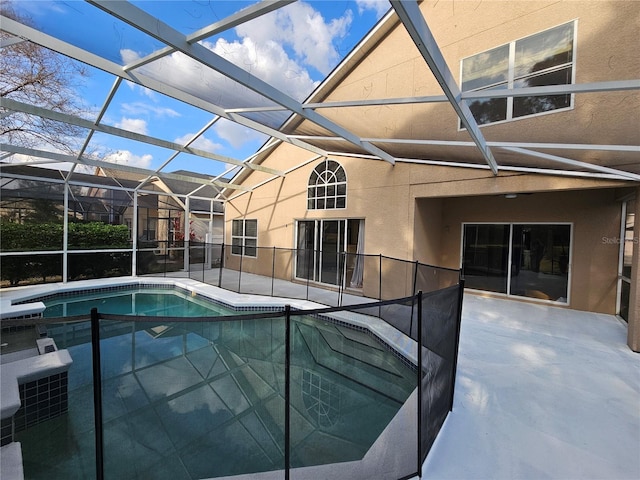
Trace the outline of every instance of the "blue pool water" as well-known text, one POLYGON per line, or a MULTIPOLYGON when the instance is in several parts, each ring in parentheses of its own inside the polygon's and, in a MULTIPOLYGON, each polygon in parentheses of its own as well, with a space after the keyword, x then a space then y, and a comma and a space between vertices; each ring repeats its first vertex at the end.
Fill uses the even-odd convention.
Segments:
POLYGON ((127 315, 194 317, 227 315, 236 314, 233 310, 217 303, 209 301, 198 295, 179 289, 172 290, 162 289, 142 289, 138 290, 126 290, 76 295, 44 301, 46 306, 43 316, 50 318, 88 314, 94 306, 100 313, 127 315))
MULTIPOLYGON (((282 469, 284 465, 284 318, 212 322, 100 322, 103 387, 105 478, 132 479, 194 479, 282 469)), ((417 374, 369 334, 310 317, 297 317, 292 326, 291 393, 291 457, 293 467, 360 460, 414 389, 417 374)), ((74 362, 69 373, 69 413, 18 433, 22 446, 26 478, 94 478, 95 453, 91 369, 90 330, 86 322, 52 325, 47 328, 59 347, 68 349, 74 362)), ((224 308, 181 292, 141 290, 86 298, 67 298, 64 305, 54 300, 47 308, 47 315, 74 315, 96 306, 104 313, 188 316, 225 314, 224 308)))

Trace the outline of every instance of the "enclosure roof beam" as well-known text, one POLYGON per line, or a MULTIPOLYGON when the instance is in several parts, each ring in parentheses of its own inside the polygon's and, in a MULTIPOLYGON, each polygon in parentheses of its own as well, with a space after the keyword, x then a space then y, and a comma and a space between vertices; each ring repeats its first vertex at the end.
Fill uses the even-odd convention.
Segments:
MULTIPOLYGON (((188 43, 195 43, 204 39, 240 25, 248 21, 275 10, 298 0, 281 0, 277 1, 265 0, 261 2, 250 6, 237 12, 222 20, 205 27, 191 34, 186 37, 188 43)), ((176 52, 176 49, 168 46, 158 50, 125 66, 125 70, 131 70, 142 66, 152 62, 158 59, 176 52)))
POLYGON ((266 98, 282 106, 304 118, 339 136, 346 138, 349 142, 390 163, 394 164, 394 158, 386 152, 366 142, 362 142, 359 137, 328 119, 312 111, 306 111, 302 108, 301 103, 259 78, 225 59, 199 44, 190 44, 184 35, 137 7, 125 1, 105 1, 87 0, 88 2, 162 42, 167 44, 191 58, 266 98))
POLYGON ((462 100, 460 90, 420 10, 415 0, 391 0, 392 6, 440 85, 464 127, 472 138, 494 174, 498 174, 498 166, 490 149, 487 145, 483 135, 466 102, 462 100))
MULTIPOLYGON (((626 80, 620 81, 595 82, 580 84, 553 85, 533 87, 513 88, 494 90, 466 91, 460 93, 460 99, 471 101, 479 99, 558 95, 636 90, 640 89, 640 80, 626 80)), ((306 109, 393 105, 449 102, 447 96, 443 95, 425 96, 390 98, 338 101, 317 103, 305 103, 301 106, 306 109)), ((246 112, 276 110, 278 107, 247 107, 247 108, 232 110, 246 112)))
MULTIPOLYGON (((503 148, 514 147, 538 149, 571 150, 615 151, 622 152, 640 152, 640 145, 575 144, 567 143, 551 143, 519 142, 487 141, 487 145, 491 147, 498 147, 503 148)), ((444 146, 467 147, 476 147, 476 143, 469 141, 437 140, 419 139, 377 138, 363 137, 363 139, 372 143, 406 144, 409 145, 431 145, 444 146)), ((340 137, 319 136, 309 135, 294 135, 293 137, 307 140, 328 141, 340 141, 345 140, 340 137)))
MULTIPOLYGON (((77 157, 60 153, 41 150, 2 143, 0 146, 0 150, 34 157, 51 159, 57 162, 68 163, 80 163, 86 165, 137 174, 144 175, 148 174, 149 170, 128 165, 114 163, 82 157, 78 159, 77 157)), ((173 173, 161 173, 156 175, 161 179, 169 179, 201 184, 206 185, 212 185, 211 180, 179 174, 173 173)), ((250 191, 250 188, 221 181, 216 181, 212 184, 220 188, 226 188, 245 191, 250 191)))
POLYGON ((575 160, 562 157, 534 151, 522 148, 508 147, 502 147, 506 150, 525 155, 540 158, 565 165, 567 165, 592 171, 621 176, 631 180, 640 181, 640 175, 617 169, 575 160))
POLYGON ((50 110, 16 101, 2 96, 0 99, 0 106, 4 107, 11 110, 26 113, 92 130, 117 136, 177 151, 183 153, 187 153, 214 160, 250 168, 272 174, 282 176, 283 172, 273 169, 254 164, 247 164, 242 161, 195 148, 182 146, 176 143, 126 130, 120 128, 96 123, 79 117, 50 110))
POLYGON ((292 139, 287 135, 275 129, 262 124, 235 113, 227 113, 224 108, 138 72, 133 73, 125 70, 122 66, 111 61, 13 20, 0 14, 0 25, 2 30, 10 34, 24 38, 37 44, 119 77, 168 96, 185 103, 222 117, 251 129, 320 155, 326 155, 325 151, 315 146, 297 139, 292 139))
MULTIPOLYGON (((612 173, 598 173, 591 171, 586 172, 577 170, 561 170, 548 168, 519 166, 500 165, 501 172, 517 172, 525 174, 535 174, 559 176, 594 179, 601 179, 619 181, 629 181, 629 177, 624 175, 628 172, 621 172, 623 175, 612 173)), ((419 164, 471 169, 482 170, 490 170, 490 167, 485 163, 480 163, 460 162, 441 160, 422 159, 401 157, 396 157, 399 163, 419 164)), ((371 158, 371 156, 355 153, 333 152, 328 152, 332 155, 340 157, 365 158, 371 158)))

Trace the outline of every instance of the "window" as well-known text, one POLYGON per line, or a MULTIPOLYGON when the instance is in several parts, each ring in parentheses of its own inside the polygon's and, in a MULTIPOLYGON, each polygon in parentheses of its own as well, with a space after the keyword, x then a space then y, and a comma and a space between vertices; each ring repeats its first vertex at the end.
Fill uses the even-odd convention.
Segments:
POLYGON ((346 175, 343 168, 338 162, 331 160, 325 160, 316 167, 311 174, 308 185, 308 210, 323 209, 338 209, 346 207, 346 175))
MULTIPOLYGON (((575 22, 571 22, 467 58, 462 60, 461 87, 462 91, 474 91, 532 87, 554 85, 568 85, 573 83, 575 22)), ((469 107, 479 125, 498 122, 570 107, 572 106, 572 94, 499 98, 485 98, 470 102, 469 107)))
POLYGON ((466 286, 470 288, 532 298, 544 299, 563 303, 567 303, 569 278, 571 225, 567 224, 465 224, 463 231, 462 267, 466 286))
POLYGON ((232 225, 232 254, 237 255, 241 255, 253 257, 257 257, 257 220, 253 219, 248 219, 244 220, 233 220, 232 225))

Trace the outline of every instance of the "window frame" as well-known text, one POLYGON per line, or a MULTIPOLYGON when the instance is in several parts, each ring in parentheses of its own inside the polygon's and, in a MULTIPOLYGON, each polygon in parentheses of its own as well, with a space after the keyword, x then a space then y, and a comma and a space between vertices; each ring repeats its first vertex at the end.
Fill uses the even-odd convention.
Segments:
POLYGON ((634 210, 633 212, 635 199, 629 199, 621 202, 621 218, 620 235, 618 239, 619 246, 618 267, 617 292, 616 297, 616 315, 628 323, 630 306, 629 298, 624 299, 624 290, 630 291, 633 283, 631 276, 631 266, 632 258, 627 263, 627 258, 633 255, 633 244, 639 242, 637 233, 638 227, 638 215, 634 210), (627 251, 631 248, 631 252, 627 251))
POLYGON ((464 253, 465 227, 474 225, 509 226, 509 231, 507 265, 507 276, 506 293, 492 291, 467 287, 464 288, 473 292, 488 293, 496 296, 555 305, 571 307, 571 299, 573 268, 573 254, 575 246, 575 230, 573 222, 559 222, 527 221, 525 220, 516 222, 505 222, 477 221, 461 222, 460 236, 459 267, 462 272, 464 272, 464 253), (566 301, 564 302, 553 300, 542 299, 530 296, 525 296, 512 293, 511 282, 512 284, 513 246, 513 237, 514 227, 524 225, 555 226, 569 226, 569 232, 568 261, 567 268, 567 284, 566 301))
POLYGON ((310 174, 307 186, 307 210, 343 210, 347 208, 347 179, 346 170, 338 161, 327 158, 317 165, 310 174), (344 176, 344 180, 338 180, 336 175, 340 172, 344 176), (329 167, 330 162, 338 166, 333 171, 329 167), (332 182, 326 181, 330 175, 337 179, 332 182), (330 207, 327 206, 331 199, 334 206, 330 207), (330 189, 333 189, 333 193, 329 193, 330 189), (323 165, 324 167, 320 170, 323 165))
MULTIPOLYGON (((500 92, 499 85, 505 85, 507 89, 514 89, 514 84, 527 78, 533 78, 569 70, 571 74, 570 82, 562 85, 574 85, 576 80, 578 20, 573 19, 516 39, 510 42, 493 47, 463 58, 459 61, 460 66, 459 75, 461 92, 476 92, 494 89, 500 92), (545 33, 566 25, 573 25, 573 34, 571 52, 571 61, 558 65, 516 77, 516 48, 519 42, 545 33), (507 47, 507 79, 503 82, 495 82, 486 86, 465 90, 463 88, 464 61, 505 47, 507 47)), ((556 113, 572 110, 575 106, 575 93, 568 93, 569 102, 567 106, 524 115, 514 116, 514 99, 530 97, 516 97, 512 96, 502 97, 506 102, 506 110, 504 119, 482 123, 478 122, 479 127, 494 125, 556 113)), ((458 118, 458 131, 466 130, 458 118)), ((531 97, 547 97, 562 96, 560 95, 540 95, 531 97)), ((467 100, 467 105, 471 107, 472 100, 467 100)), ((490 100, 488 97, 485 101, 490 100)))
POLYGON ((257 258, 258 230, 258 223, 257 219, 232 219, 231 238, 231 254, 235 256, 244 256, 253 258, 257 258), (247 224, 250 222, 255 222, 255 236, 247 235, 247 224), (240 234, 236 234, 235 225, 241 225, 240 234), (249 245, 248 243, 253 243, 253 245, 249 245))

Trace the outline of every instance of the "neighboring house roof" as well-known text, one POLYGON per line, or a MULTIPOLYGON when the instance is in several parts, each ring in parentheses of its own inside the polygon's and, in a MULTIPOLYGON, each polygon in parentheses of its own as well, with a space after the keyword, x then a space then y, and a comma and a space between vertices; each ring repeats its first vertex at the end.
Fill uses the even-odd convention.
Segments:
MULTIPOLYGON (((173 171, 171 176, 164 176, 162 177, 154 176, 147 182, 156 186, 166 193, 173 193, 179 195, 191 195, 195 197, 190 199, 190 209, 193 211, 209 211, 211 202, 205 199, 214 199, 219 195, 220 190, 217 186, 204 184, 212 178, 210 176, 194 172, 183 170, 173 171), (190 180, 193 179, 201 179, 204 183, 198 183, 190 180)), ((126 177, 137 186, 146 178, 138 174, 124 173, 114 169, 101 168, 99 170, 112 177, 120 179, 126 177)), ((224 211, 222 202, 218 201, 213 201, 213 212, 222 212, 224 211)))
MULTIPOLYGON (((38 198, 55 200, 62 198, 62 191, 55 188, 54 183, 47 183, 51 188, 42 188, 43 182, 52 181, 62 183, 67 172, 54 169, 25 165, 1 164, 0 175, 5 178, 14 178, 19 180, 12 182, 3 182, 3 200, 24 198, 29 199, 38 198)), ((96 174, 74 173, 70 183, 89 187, 86 196, 96 196, 92 191, 96 188, 120 187, 130 190, 135 190, 143 179, 140 175, 117 170, 100 168, 96 170, 96 174)), ((209 211, 211 200, 218 195, 219 189, 214 186, 203 186, 203 184, 173 179, 155 179, 149 182, 165 193, 172 193, 184 196, 196 191, 195 196, 201 198, 191 198, 190 203, 190 210, 195 211, 209 211)), ((181 176, 207 179, 208 176, 186 171, 175 172, 181 176)), ((219 201, 213 201, 213 212, 223 213, 223 204, 219 201)), ((153 188, 150 184, 147 189, 153 188)))

